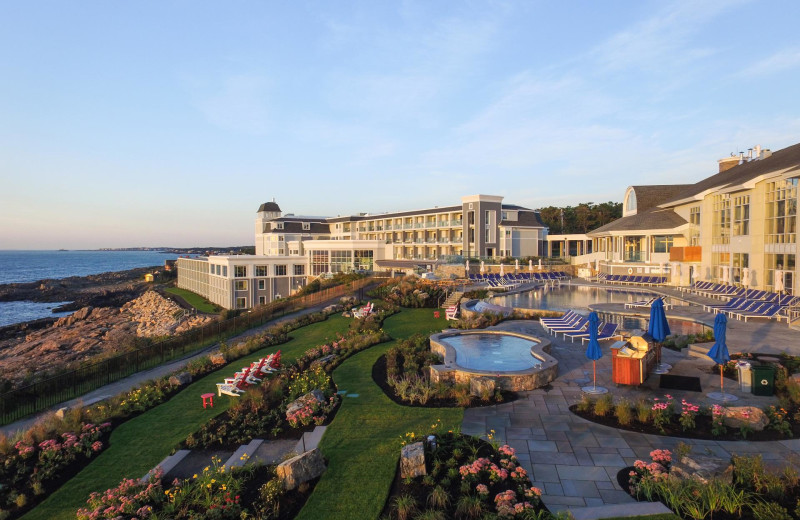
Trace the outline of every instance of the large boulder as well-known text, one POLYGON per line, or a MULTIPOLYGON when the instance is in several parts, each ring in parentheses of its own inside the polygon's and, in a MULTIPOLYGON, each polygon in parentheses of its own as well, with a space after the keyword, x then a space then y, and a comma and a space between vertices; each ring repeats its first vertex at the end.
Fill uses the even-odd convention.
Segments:
POLYGON ((185 372, 180 372, 172 375, 169 379, 169 383, 173 386, 179 387, 187 385, 192 382, 192 377, 190 373, 183 371, 185 372))
POLYGON ((728 427, 737 429, 743 426, 747 426, 756 431, 762 431, 768 424, 769 420, 764 412, 759 408, 751 406, 744 406, 740 407, 729 407, 724 409, 723 416, 724 425, 728 427))
POLYGON ((401 478, 422 476, 426 474, 424 447, 422 442, 417 442, 404 446, 401 451, 400 468, 400 474, 401 478))
POLYGON ((298 398, 287 406, 287 416, 292 413, 293 413, 307 405, 312 405, 315 401, 320 404, 325 403, 325 396, 323 392, 318 389, 316 389, 298 398))
POLYGON ((209 354, 209 359, 213 365, 223 365, 227 362, 223 353, 219 351, 209 354))
POLYGON ((325 463, 321 453, 318 449, 313 449, 283 462, 277 466, 276 471, 277 476, 281 479, 286 490, 291 490, 303 483, 311 480, 321 475, 326 469, 325 463))
POLYGON ((708 456, 693 455, 683 457, 680 461, 676 461, 672 464, 669 475, 669 479, 682 480, 695 480, 703 484, 708 484, 709 480, 716 479, 721 480, 727 483, 731 483, 733 474, 733 466, 730 459, 726 459, 708 456))

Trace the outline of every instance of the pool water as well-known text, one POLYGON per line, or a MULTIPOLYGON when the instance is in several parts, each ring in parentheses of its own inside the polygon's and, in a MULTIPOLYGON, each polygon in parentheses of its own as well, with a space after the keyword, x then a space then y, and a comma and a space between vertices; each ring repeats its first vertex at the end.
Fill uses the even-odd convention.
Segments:
POLYGON ((658 295, 646 290, 635 290, 613 289, 585 286, 562 286, 553 288, 545 287, 511 295, 497 296, 489 300, 492 303, 504 306, 537 309, 545 309, 565 312, 571 309, 579 311, 584 309, 588 315, 589 305, 600 303, 618 303, 622 304, 647 299, 658 295))
POLYGON ((541 361, 531 354, 532 341, 514 336, 502 334, 476 334, 460 334, 443 338, 442 341, 453 347, 456 352, 456 364, 463 368, 493 372, 526 370, 541 365, 541 361))
MULTIPOLYGON (((589 305, 601 303, 614 303, 621 304, 648 299, 658 295, 643 289, 615 289, 585 286, 562 285, 554 288, 540 288, 521 293, 494 297, 488 301, 494 304, 512 307, 553 310, 565 312, 571 309, 586 316, 590 313, 589 305)), ((668 319, 672 335, 683 335, 703 333, 710 328, 702 324, 680 319, 668 319)), ((639 317, 614 315, 600 315, 601 320, 618 323, 622 329, 633 330, 638 329, 647 330, 648 319, 639 317)), ((641 308, 635 310, 639 313, 649 313, 649 309, 641 308)))

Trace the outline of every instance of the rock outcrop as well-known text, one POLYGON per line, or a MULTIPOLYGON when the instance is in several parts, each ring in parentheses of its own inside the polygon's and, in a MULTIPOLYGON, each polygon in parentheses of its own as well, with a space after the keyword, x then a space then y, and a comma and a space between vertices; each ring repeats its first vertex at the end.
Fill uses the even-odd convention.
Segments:
POLYGON ((120 308, 86 306, 70 315, 58 319, 52 326, 0 342, 0 378, 17 384, 30 374, 60 370, 69 364, 86 361, 99 355, 108 356, 141 346, 142 340, 137 338, 149 338, 174 335, 211 321, 213 317, 193 315, 184 316, 183 311, 178 305, 153 291, 148 291, 141 296, 125 304, 120 308))
POLYGON ((291 490, 303 483, 311 480, 321 475, 326 469, 325 463, 321 453, 318 449, 313 449, 283 462, 276 467, 276 473, 278 477, 282 479, 285 490, 291 490))

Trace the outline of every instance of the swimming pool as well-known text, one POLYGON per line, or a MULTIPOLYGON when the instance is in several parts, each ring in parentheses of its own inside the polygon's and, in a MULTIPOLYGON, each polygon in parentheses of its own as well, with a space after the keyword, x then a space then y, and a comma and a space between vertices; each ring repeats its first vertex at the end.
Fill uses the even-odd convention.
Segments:
MULTIPOLYGON (((575 285, 563 285, 555 288, 540 288, 517 294, 497 296, 488 300, 493 304, 518 308, 555 310, 565 312, 571 309, 581 314, 588 315, 590 311, 589 306, 594 304, 611 303, 622 304, 647 299, 658 295, 645 289, 622 289, 575 285)), ((617 323, 625 330, 641 329, 646 331, 648 324, 648 318, 634 315, 635 314, 649 314, 649 309, 645 308, 630 309, 630 315, 615 315, 599 312, 601 320, 617 323)), ((703 333, 711 328, 704 324, 682 319, 668 318, 672 335, 683 335, 703 333)), ((670 302, 679 306, 682 302, 670 302)))
POLYGON ((540 366, 542 361, 532 355, 531 348, 535 343, 529 340, 515 336, 500 334, 486 334, 475 333, 471 334, 460 334, 447 337, 443 341, 453 347, 456 352, 456 363, 462 367, 475 370, 502 371, 518 371, 540 366))

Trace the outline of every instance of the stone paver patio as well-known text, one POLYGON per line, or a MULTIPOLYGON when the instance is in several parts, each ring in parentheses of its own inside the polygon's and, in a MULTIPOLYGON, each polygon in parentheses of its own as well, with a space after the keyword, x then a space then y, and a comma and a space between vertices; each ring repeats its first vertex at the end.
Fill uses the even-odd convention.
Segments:
MULTIPOLYGON (((522 332, 549 338, 553 343, 551 355, 559 360, 559 376, 548 388, 524 392, 517 401, 490 407, 466 409, 461 430, 466 434, 485 435, 493 429, 496 441, 507 443, 514 448, 520 461, 528 470, 535 485, 543 490, 543 501, 551 511, 570 509, 577 513, 581 508, 636 503, 618 484, 616 476, 620 469, 632 465, 636 459, 648 459, 652 449, 674 449, 680 441, 692 446, 694 454, 710 454, 726 458, 734 454, 757 453, 777 465, 792 461, 800 467, 800 439, 765 442, 722 441, 687 439, 642 434, 615 429, 587 421, 571 413, 568 408, 582 398, 581 387, 591 383, 593 363, 585 358, 585 345, 554 340, 546 334, 539 324, 531 321, 514 321, 499 324, 497 328, 522 332)), ((719 391, 719 375, 709 371, 713 362, 687 358, 685 354, 665 349, 663 353, 664 361, 673 365, 672 374, 700 377, 703 392, 658 390, 658 376, 652 374, 642 387, 615 386, 611 379, 610 341, 602 344, 604 356, 597 363, 597 384, 608 389, 615 399, 626 397, 633 401, 640 397, 660 397, 669 392, 679 401, 683 397, 692 402, 707 405, 716 403, 706 397, 707 392, 719 391)), ((735 381, 726 380, 725 391, 741 398, 734 405, 753 405, 761 407, 776 402, 776 398, 755 396, 741 392, 735 381)), ((757 324, 762 336, 769 337, 769 329, 774 328, 778 338, 783 339, 788 332, 797 339, 796 332, 778 324, 757 324)))

